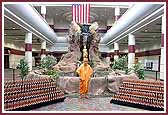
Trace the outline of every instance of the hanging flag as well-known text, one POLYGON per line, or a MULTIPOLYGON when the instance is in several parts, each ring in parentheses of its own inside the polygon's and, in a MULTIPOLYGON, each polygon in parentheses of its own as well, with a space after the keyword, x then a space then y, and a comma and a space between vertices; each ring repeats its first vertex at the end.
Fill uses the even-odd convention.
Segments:
POLYGON ((90 4, 73 4, 72 7, 72 20, 76 22, 84 24, 88 24, 90 21, 90 4))

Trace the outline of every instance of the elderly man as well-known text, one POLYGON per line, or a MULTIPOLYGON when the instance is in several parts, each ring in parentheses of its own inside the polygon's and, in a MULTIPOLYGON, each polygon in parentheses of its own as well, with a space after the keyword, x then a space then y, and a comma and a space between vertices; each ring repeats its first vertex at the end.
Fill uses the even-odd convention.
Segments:
POLYGON ((80 78, 80 89, 79 94, 80 92, 80 97, 81 99, 84 95, 85 98, 88 98, 88 91, 90 78, 93 72, 93 71, 89 64, 88 63, 88 58, 84 58, 83 60, 83 64, 75 71, 79 74, 80 78))

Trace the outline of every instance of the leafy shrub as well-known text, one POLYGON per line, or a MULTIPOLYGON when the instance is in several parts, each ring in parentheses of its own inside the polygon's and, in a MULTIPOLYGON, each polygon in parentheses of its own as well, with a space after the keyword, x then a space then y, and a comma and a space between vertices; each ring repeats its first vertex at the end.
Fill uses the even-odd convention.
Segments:
POLYGON ((46 71, 45 74, 51 76, 49 77, 55 80, 57 80, 59 77, 59 73, 56 71, 51 69, 51 70, 46 71))
POLYGON ((141 69, 141 63, 138 63, 134 65, 133 68, 131 68, 135 74, 140 78, 138 79, 144 79, 144 71, 145 70, 141 69))
POLYGON ((21 70, 20 71, 20 76, 23 82, 23 78, 24 80, 28 74, 29 70, 28 63, 24 60, 26 59, 21 59, 19 64, 17 65, 17 69, 21 70))
POLYGON ((47 56, 45 57, 41 60, 39 68, 40 67, 42 69, 52 69, 53 66, 57 63, 57 59, 55 57, 51 56, 47 56))
POLYGON ((40 64, 39 68, 40 66, 40 68, 45 70, 43 73, 43 74, 51 76, 49 77, 55 80, 56 80, 60 77, 59 76, 58 72, 52 69, 53 66, 57 63, 57 59, 54 57, 49 55, 49 56, 44 57, 41 61, 40 64))
POLYGON ((112 64, 112 69, 114 70, 118 69, 119 70, 126 70, 127 68, 127 60, 128 60, 127 56, 123 56, 119 58, 118 59, 113 61, 112 64))

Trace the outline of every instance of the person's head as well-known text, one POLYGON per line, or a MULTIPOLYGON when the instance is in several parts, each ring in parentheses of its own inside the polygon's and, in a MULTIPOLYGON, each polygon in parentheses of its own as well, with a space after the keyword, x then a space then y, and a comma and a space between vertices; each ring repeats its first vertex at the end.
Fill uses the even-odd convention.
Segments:
POLYGON ((88 58, 84 58, 83 61, 84 65, 87 65, 88 63, 88 58))

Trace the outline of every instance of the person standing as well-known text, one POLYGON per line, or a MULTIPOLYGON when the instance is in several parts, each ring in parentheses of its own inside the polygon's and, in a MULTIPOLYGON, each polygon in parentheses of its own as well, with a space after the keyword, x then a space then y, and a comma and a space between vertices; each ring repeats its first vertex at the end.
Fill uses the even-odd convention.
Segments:
POLYGON ((89 98, 88 95, 89 83, 91 76, 93 72, 93 71, 89 64, 88 63, 88 58, 84 58, 83 60, 83 64, 79 65, 81 66, 75 71, 79 74, 80 78, 80 84, 79 88, 80 98, 85 97, 85 98, 89 98))

